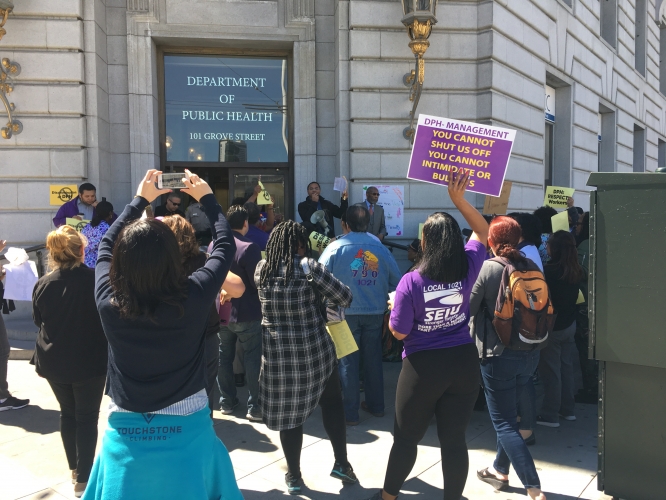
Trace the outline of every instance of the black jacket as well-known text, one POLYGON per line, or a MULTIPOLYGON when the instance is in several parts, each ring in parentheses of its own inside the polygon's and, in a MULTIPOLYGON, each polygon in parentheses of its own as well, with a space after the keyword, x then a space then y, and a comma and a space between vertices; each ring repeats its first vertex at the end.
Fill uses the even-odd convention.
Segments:
POLYGON ((31 362, 40 376, 58 383, 73 383, 104 375, 107 371, 107 355, 108 347, 95 302, 95 271, 82 264, 76 268, 64 270, 57 270, 40 278, 33 291, 33 319, 39 330, 34 356, 31 362))
MULTIPOLYGON (((335 232, 333 218, 341 218, 343 214, 347 211, 348 205, 348 200, 341 200, 339 207, 320 196, 319 201, 323 210, 325 211, 325 218, 330 227, 330 230, 327 236, 331 237, 335 236, 335 232)), ((311 215, 318 209, 318 204, 312 201, 309 195, 304 202, 299 203, 298 207, 298 211, 302 221, 302 225, 311 232, 314 231, 320 234, 325 234, 325 232, 319 224, 315 225, 310 222, 311 215)))
POLYGON ((544 267, 544 274, 550 293, 550 297, 557 315, 554 327, 555 331, 563 330, 569 327, 576 319, 576 303, 579 293, 579 283, 568 283, 562 279, 562 269, 556 264, 546 264, 544 267))
POLYGON ((161 205, 154 209, 154 216, 157 217, 163 217, 167 216, 178 215, 184 218, 185 218, 185 214, 182 210, 178 209, 174 212, 168 212, 166 208, 166 205, 161 205))

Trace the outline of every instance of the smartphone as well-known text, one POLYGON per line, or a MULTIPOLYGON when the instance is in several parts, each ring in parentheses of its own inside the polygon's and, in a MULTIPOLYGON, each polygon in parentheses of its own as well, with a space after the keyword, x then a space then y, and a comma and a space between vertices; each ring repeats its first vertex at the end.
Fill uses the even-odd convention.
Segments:
POLYGON ((158 189, 182 189, 187 188, 182 181, 185 175, 184 173, 167 173, 165 174, 159 174, 158 176, 157 185, 158 189))

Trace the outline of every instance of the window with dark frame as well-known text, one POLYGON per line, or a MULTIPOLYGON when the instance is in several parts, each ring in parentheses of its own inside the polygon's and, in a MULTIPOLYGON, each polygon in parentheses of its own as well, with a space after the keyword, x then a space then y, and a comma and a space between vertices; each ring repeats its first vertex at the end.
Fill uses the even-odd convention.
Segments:
POLYGON ((666 27, 662 27, 660 30, 660 36, 659 55, 660 59, 659 72, 659 89, 662 94, 666 95, 666 27))
POLYGON ((287 97, 287 81, 288 75, 286 58, 251 57, 236 57, 216 55, 182 54, 164 54, 164 103, 166 162, 227 163, 287 163, 289 159, 289 127, 287 97))
POLYGON ((634 123, 633 146, 633 172, 645 172, 645 141, 646 137, 644 128, 634 123))
POLYGON ((601 37, 612 47, 617 49, 617 8, 618 10, 617 0, 599 0, 600 4, 600 13, 601 17, 600 21, 601 27, 601 37))
POLYGON ((647 38, 646 34, 647 26, 647 0, 635 0, 636 9, 635 14, 635 68, 641 75, 646 76, 647 45, 647 38))

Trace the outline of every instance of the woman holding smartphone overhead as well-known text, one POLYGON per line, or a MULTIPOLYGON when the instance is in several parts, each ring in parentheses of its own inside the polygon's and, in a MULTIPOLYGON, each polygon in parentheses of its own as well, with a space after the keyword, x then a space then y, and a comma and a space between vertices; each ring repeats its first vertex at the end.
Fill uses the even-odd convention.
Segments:
POLYGON ((471 291, 485 258, 488 226, 483 216, 463 197, 469 182, 469 175, 456 175, 449 183, 448 190, 451 200, 474 232, 465 246, 458 222, 449 214, 441 212, 430 215, 423 226, 421 259, 417 269, 404 275, 397 288, 388 325, 394 337, 404 342, 403 364, 397 385, 394 437, 383 488, 369 500, 394 500, 414 465, 417 455, 417 446, 423 437, 433 416, 437 419, 437 430, 441 448, 445 500, 460 500, 466 482, 469 462, 465 434, 479 390, 479 372, 477 352, 469 331, 469 300, 471 291))
POLYGON ((155 184, 160 171, 148 170, 137 191, 137 195, 107 232, 100 244, 96 269, 96 300, 103 327, 109 343, 109 363, 106 392, 111 398, 110 413, 101 451, 95 463, 84 498, 107 500, 134 498, 153 498, 242 499, 227 450, 215 434, 210 417, 206 392, 205 333, 211 307, 225 279, 235 252, 235 243, 228 224, 207 183, 187 171, 184 175, 185 192, 203 204, 214 231, 213 250, 205 265, 187 276, 174 232, 159 220, 139 219, 147 205, 167 190, 159 190, 155 184))

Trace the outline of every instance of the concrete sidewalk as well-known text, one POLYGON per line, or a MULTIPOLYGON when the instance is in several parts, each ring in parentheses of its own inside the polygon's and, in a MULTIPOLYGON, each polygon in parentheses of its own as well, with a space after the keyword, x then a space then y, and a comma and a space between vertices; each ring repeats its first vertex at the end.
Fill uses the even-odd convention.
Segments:
MULTIPOLYGON (((9 361, 9 385, 15 396, 31 399, 31 405, 25 409, 0 413, 0 500, 74 498, 67 465, 58 430, 59 414, 57 402, 45 380, 38 377, 27 361, 9 361)), ((316 412, 306 423, 301 464, 306 488, 301 498, 324 500, 339 498, 361 500, 369 497, 382 486, 389 452, 392 444, 393 409, 396 383, 400 368, 400 363, 385 363, 386 417, 375 418, 361 412, 362 421, 359 426, 347 429, 349 458, 360 480, 359 485, 345 486, 329 476, 334 461, 332 450, 324 432, 320 412, 316 412)), ((548 500, 611 499, 596 490, 597 440, 597 413, 594 405, 577 405, 575 422, 563 421, 559 429, 538 428, 536 432, 537 444, 531 448, 548 500)), ((225 416, 215 412, 215 427, 217 434, 230 451, 238 482, 246 500, 294 498, 285 493, 284 476, 286 466, 279 442, 279 434, 268 430, 263 424, 252 424, 244 418, 244 409, 241 404, 233 416, 225 416)), ((487 412, 475 412, 467 433, 470 461, 469 476, 464 494, 467 500, 487 499, 507 500, 528 498, 512 470, 509 490, 501 493, 476 479, 476 470, 491 465, 495 454, 496 438, 487 412)), ((400 498, 441 499, 443 482, 440 461, 440 454, 435 425, 431 425, 419 448, 418 458, 409 479, 404 486, 400 498)), ((99 427, 102 432, 106 425, 108 398, 103 401, 99 427)), ((240 391, 241 402, 246 396, 246 391, 240 391)))

